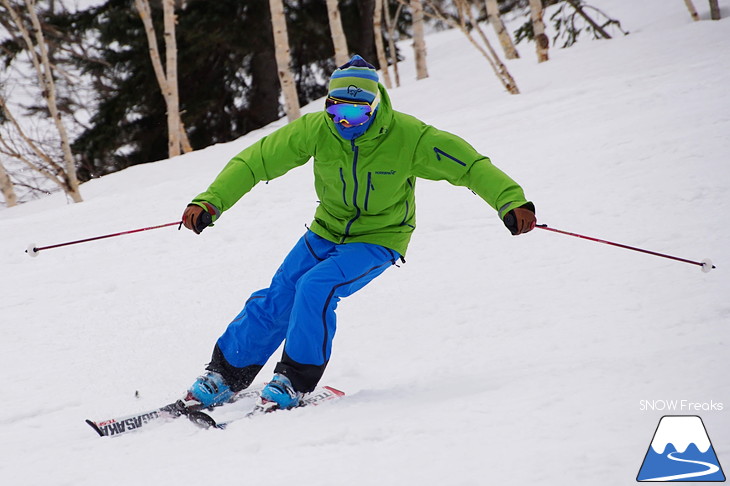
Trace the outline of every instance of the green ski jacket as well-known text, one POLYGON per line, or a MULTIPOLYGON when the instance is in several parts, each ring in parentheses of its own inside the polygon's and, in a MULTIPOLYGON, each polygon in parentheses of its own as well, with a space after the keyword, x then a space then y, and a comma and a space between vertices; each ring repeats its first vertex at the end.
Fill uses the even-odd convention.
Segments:
POLYGON ((372 125, 363 135, 352 141, 344 140, 337 132, 333 123, 324 111, 307 114, 264 137, 235 156, 224 168, 207 190, 191 201, 196 204, 210 203, 223 212, 230 208, 258 182, 272 180, 313 159, 314 184, 319 201, 310 229, 321 237, 336 243, 364 242, 382 245, 404 255, 416 225, 415 189, 416 179, 445 180, 454 185, 468 187, 483 199, 503 217, 509 210, 527 203, 522 189, 519 185, 461 138, 428 125, 411 116, 393 110, 386 89, 380 84, 381 101, 372 125))

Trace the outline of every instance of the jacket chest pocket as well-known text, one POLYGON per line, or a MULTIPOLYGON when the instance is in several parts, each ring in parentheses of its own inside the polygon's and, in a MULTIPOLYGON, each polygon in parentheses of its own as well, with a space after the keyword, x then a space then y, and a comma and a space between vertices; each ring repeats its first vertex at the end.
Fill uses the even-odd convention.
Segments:
POLYGON ((369 213, 378 213, 389 210, 395 205, 401 203, 408 198, 408 194, 412 191, 412 185, 408 178, 401 176, 395 171, 389 170, 385 171, 379 170, 372 170, 363 175, 361 184, 363 185, 364 193, 363 210, 369 213))
POLYGON ((372 172, 368 172, 367 175, 367 184, 365 193, 364 208, 365 211, 369 211, 369 204, 371 191, 375 191, 375 187, 373 186, 372 177, 372 172))

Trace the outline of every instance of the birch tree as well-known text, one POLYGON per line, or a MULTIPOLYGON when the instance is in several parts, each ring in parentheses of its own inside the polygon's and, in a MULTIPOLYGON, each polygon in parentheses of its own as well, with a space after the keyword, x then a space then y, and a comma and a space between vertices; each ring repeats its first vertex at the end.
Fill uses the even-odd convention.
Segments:
POLYGON ((373 20, 373 24, 377 57, 380 68, 383 75, 383 80, 386 88, 390 89, 392 86, 389 70, 388 62, 386 58, 383 40, 382 18, 383 10, 383 0, 375 0, 375 4, 373 20))
POLYGON ((400 12, 402 8, 402 4, 399 4, 392 19, 389 12, 388 1, 386 0, 384 7, 385 22, 387 33, 390 57, 390 61, 393 68, 396 88, 400 86, 400 80, 398 66, 398 58, 395 43, 395 29, 400 12))
POLYGON ((163 12, 163 23, 165 46, 165 64, 163 68, 162 64, 150 7, 148 0, 135 0, 135 6, 143 23, 149 47, 150 57, 156 77, 166 104, 168 131, 168 156, 173 157, 193 150, 189 142, 180 116, 177 71, 177 50, 175 26, 174 0, 162 0, 163 12))
POLYGON ((520 57, 518 52, 501 18, 497 0, 485 0, 486 13, 489 21, 495 31, 505 53, 506 59, 515 59, 520 57))
POLYGON ((496 75, 507 91, 511 94, 519 94, 520 92, 514 79, 508 70, 506 66, 501 60, 477 22, 471 10, 471 4, 466 0, 453 0, 457 10, 458 23, 452 16, 445 15, 431 0, 429 0, 428 5, 432 12, 425 12, 430 16, 434 17, 456 29, 459 29, 467 38, 470 42, 485 58, 496 75), (483 44, 483 47, 472 35, 472 29, 477 32, 483 44))
POLYGON ((689 11, 691 18, 695 21, 699 21, 700 19, 696 9, 694 5, 693 4, 692 0, 684 0, 687 7, 689 11))
POLYGON ((17 30, 13 35, 18 36, 32 66, 34 75, 40 88, 40 94, 59 138, 50 144, 42 143, 28 135, 27 129, 19 123, 7 102, 4 94, 0 94, 0 108, 14 136, 0 137, 0 150, 4 154, 43 176, 56 184, 75 202, 82 202, 76 170, 74 157, 72 152, 68 133, 60 112, 58 103, 54 68, 50 62, 48 48, 37 12, 36 0, 24 0, 27 23, 16 8, 19 4, 12 5, 9 0, 0 0, 17 30))
MULTIPOLYGON (((563 40, 562 48, 571 47, 585 31, 595 39, 612 39, 607 29, 612 28, 625 35, 629 33, 622 28, 618 20, 610 17, 600 9, 583 3, 582 0, 564 0, 555 10, 550 18, 553 23, 555 34, 552 40, 553 47, 557 45, 559 40, 563 40), (598 20, 589 15, 589 10, 598 20)), ((527 27, 529 27, 532 35, 532 26, 531 22, 517 30, 517 39, 528 38, 527 27)))
POLYGON ((544 62, 549 60, 548 52, 549 44, 549 40, 545 32, 545 26, 543 20, 543 8, 541 0, 530 0, 529 2, 531 14, 531 18, 536 46, 537 57, 539 63, 544 62))
POLYGON ((424 29, 424 12, 421 0, 410 0, 410 5, 412 10, 413 26, 413 43, 415 55, 416 73, 417 73, 416 80, 428 78, 428 73, 426 61, 426 51, 424 29))
POLYGON ((712 20, 720 20, 721 18, 721 14, 720 12, 718 0, 709 0, 710 12, 710 16, 712 20))
POLYGON ((4 197, 6 206, 9 207, 15 206, 17 203, 17 196, 14 189, 13 184, 7 172, 4 167, 4 166, 0 161, 0 192, 4 197))
POLYGON ((275 49, 275 54, 279 79, 284 99, 284 106, 288 121, 292 121, 300 117, 300 107, 294 79, 290 67, 291 59, 283 0, 269 0, 275 49))
POLYGON ((330 31, 333 43, 335 56, 335 61, 337 66, 341 66, 347 63, 349 59, 349 53, 346 39, 342 25, 341 17, 338 4, 338 0, 326 0, 329 21, 330 31))

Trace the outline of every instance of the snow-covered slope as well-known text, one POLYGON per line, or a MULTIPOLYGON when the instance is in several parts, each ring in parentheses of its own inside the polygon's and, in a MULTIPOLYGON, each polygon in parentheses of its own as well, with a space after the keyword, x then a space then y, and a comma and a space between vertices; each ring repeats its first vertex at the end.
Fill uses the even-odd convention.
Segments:
MULTIPOLYGON (((117 439, 100 439, 82 421, 147 409, 178 397, 207 363, 213 343, 253 290, 265 287, 284 255, 304 230, 316 204, 308 165, 255 189, 202 236, 169 228, 42 252, 36 260, 22 253, 30 241, 43 245, 175 221, 190 198, 204 189, 230 157, 284 121, 237 140, 174 159, 129 169, 83 185, 84 204, 66 204, 60 195, 0 212, 0 403, 0 476, 2 484, 35 485, 318 484, 378 485, 585 484, 632 484, 661 414, 701 414, 721 463, 730 463, 730 396, 728 384, 730 321, 730 20, 692 22, 682 2, 605 0, 594 2, 619 19, 631 35, 550 52, 551 61, 537 65, 532 46, 520 45, 521 59, 507 63, 523 94, 506 95, 486 63, 458 31, 428 37, 430 79, 416 82, 409 46, 404 46, 403 86, 391 92, 395 107, 464 137, 522 184, 538 209, 539 223, 697 260, 710 256, 718 268, 707 275, 694 266, 542 231, 512 238, 489 207, 467 190, 425 180, 418 183, 418 228, 404 266, 391 269, 370 286, 341 303, 333 356, 323 382, 345 390, 349 396, 337 403, 239 422, 224 432, 198 430, 183 422, 117 439), (642 399, 724 404, 723 410, 643 410, 642 399)), ((273 359, 258 378, 270 378, 273 359)))

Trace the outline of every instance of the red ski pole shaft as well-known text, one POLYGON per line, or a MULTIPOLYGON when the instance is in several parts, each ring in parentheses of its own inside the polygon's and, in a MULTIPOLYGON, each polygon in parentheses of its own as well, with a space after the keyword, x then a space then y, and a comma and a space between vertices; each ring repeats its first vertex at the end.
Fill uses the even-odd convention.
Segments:
POLYGON ((613 246, 669 259, 686 263, 697 265, 702 267, 703 271, 709 271, 710 268, 716 268, 708 259, 701 262, 686 259, 631 246, 579 234, 548 227, 545 223, 534 227, 557 233, 571 236, 613 246))
POLYGON ((62 247, 77 244, 98 240, 108 238, 131 234, 151 230, 172 226, 180 225, 182 221, 175 221, 177 222, 168 223, 160 225, 126 231, 94 237, 73 241, 40 247, 34 247, 30 250, 35 253, 44 250, 62 247))

